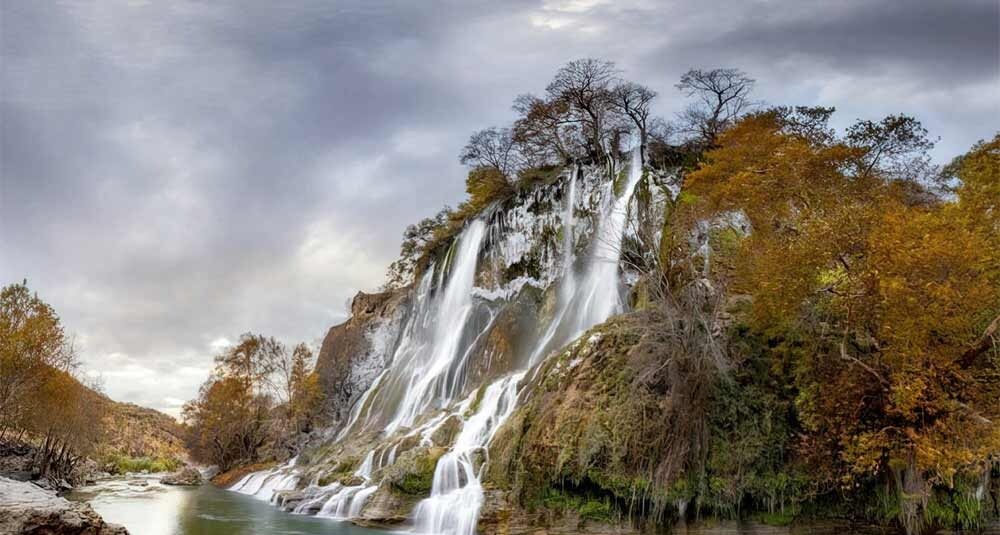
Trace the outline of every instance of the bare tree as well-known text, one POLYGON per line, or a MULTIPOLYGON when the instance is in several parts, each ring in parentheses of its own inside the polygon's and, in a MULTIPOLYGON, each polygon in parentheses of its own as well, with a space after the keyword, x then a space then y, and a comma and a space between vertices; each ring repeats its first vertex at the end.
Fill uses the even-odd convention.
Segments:
POLYGON ((520 163, 520 156, 512 130, 508 128, 497 128, 493 127, 475 132, 460 154, 460 160, 462 164, 474 167, 487 167, 496 169, 508 179, 517 171, 520 163))
POLYGON ((613 89, 611 93, 611 102, 612 109, 629 118, 634 125, 639 135, 640 147, 644 161, 650 123, 650 105, 653 99, 657 96, 656 92, 642 85, 632 82, 621 80, 613 89))
POLYGON ((606 150, 605 139, 609 132, 606 128, 611 99, 611 88, 618 72, 613 62, 588 58, 571 61, 561 68, 546 89, 550 99, 555 101, 562 100, 569 104, 572 115, 581 125, 588 143, 588 152, 596 161, 606 150))
POLYGON ((755 104, 748 97, 756 81, 740 70, 731 68, 706 70, 692 69, 683 75, 676 87, 690 97, 694 97, 699 101, 680 114, 685 131, 698 137, 700 141, 708 145, 714 145, 717 135, 755 104))

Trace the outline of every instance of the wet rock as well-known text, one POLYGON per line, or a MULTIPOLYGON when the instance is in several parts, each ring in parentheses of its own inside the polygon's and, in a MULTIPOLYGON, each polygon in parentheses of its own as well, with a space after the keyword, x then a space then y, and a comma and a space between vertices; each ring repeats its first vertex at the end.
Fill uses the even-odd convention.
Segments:
POLYGON ((365 479, 357 475, 351 474, 340 479, 340 483, 345 486, 358 486, 365 483, 365 479))
POLYGON ((189 486, 194 486, 202 484, 203 481, 201 473, 196 469, 192 467, 187 467, 180 471, 166 476, 161 479, 161 483, 168 485, 189 486))
POLYGON ((385 469, 383 483, 388 483, 395 491, 412 496, 428 496, 432 486, 434 473, 438 459, 446 452, 445 448, 437 447, 418 447, 401 454, 394 464, 385 469))
POLYGON ((207 481, 212 479, 220 473, 219 466, 214 465, 200 469, 203 480, 207 481))
POLYGON ((409 495, 396 491, 389 485, 382 485, 367 501, 360 516, 353 521, 359 525, 376 527, 381 526, 388 526, 402 523, 408 520, 411 511, 419 501, 420 497, 409 495))
POLYGON ((0 477, 0 533, 18 533, 56 535, 129 535, 124 527, 108 524, 87 504, 71 502, 33 484, 0 477))
POLYGON ((431 441, 438 446, 446 447, 451 445, 462 428, 463 422, 461 418, 456 415, 452 415, 439 425, 431 435, 431 441))

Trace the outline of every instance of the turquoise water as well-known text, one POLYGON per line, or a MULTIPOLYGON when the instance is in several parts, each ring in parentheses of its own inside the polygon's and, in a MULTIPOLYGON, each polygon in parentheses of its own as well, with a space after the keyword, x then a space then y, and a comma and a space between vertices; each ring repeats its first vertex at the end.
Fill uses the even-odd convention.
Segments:
POLYGON ((358 527, 350 523, 287 513, 260 500, 234 492, 228 492, 209 485, 197 487, 174 487, 161 485, 155 476, 140 476, 123 480, 107 480, 71 493, 68 499, 88 502, 107 522, 124 525, 132 535, 251 535, 292 534, 383 535, 388 532, 358 527))

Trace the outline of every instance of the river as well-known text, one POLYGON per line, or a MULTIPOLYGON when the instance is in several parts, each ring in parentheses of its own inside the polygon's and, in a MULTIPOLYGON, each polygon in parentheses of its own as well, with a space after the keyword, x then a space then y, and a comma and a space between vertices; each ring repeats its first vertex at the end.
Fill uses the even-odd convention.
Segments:
POLYGON ((337 535, 383 535, 388 532, 355 526, 351 523, 287 513, 259 499, 207 485, 195 487, 177 487, 159 484, 159 476, 150 475, 100 481, 95 485, 84 487, 69 494, 67 499, 88 502, 107 522, 124 525, 132 535, 258 535, 285 534, 308 535, 314 534, 337 535))

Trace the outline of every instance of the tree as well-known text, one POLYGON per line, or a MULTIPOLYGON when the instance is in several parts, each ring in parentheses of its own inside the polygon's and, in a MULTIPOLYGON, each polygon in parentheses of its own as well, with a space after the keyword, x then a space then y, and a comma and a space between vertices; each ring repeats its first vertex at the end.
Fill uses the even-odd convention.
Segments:
POLYGON ((189 402, 184 406, 183 415, 190 429, 189 446, 193 456, 197 459, 216 464, 223 470, 227 470, 241 463, 251 463, 257 461, 259 451, 266 439, 263 429, 267 406, 255 397, 246 383, 238 378, 222 376, 210 378, 200 389, 198 398, 189 402))
POLYGON ((22 425, 21 419, 31 403, 36 390, 47 380, 52 370, 68 371, 75 364, 75 356, 72 347, 64 333, 60 320, 54 309, 30 291, 25 282, 6 286, 0 292, 0 434, 9 427, 22 425))
POLYGON ((292 350, 272 337, 247 333, 240 337, 239 343, 216 356, 216 367, 209 379, 202 385, 197 398, 184 406, 184 417, 190 428, 189 442, 193 453, 200 460, 217 464, 224 469, 243 463, 251 463, 269 456, 292 455, 300 444, 300 434, 309 431, 322 399, 316 375, 312 369, 313 355, 305 344, 298 344, 292 350))
POLYGON ((650 125, 650 104, 657 95, 655 91, 636 83, 623 80, 613 87, 610 104, 614 110, 630 119, 639 135, 640 148, 643 152, 644 159, 650 125))
POLYGON ((880 170, 883 175, 901 178, 915 178, 927 169, 929 164, 928 152, 935 144, 927 136, 927 130, 914 118, 903 115, 890 115, 877 122, 862 119, 848 129, 846 141, 850 145, 863 150, 863 155, 857 162, 857 175, 869 176, 873 171, 880 170))
POLYGON ((710 70, 691 69, 682 76, 676 87, 687 96, 696 98, 698 102, 686 109, 681 116, 681 121, 686 131, 707 147, 713 146, 719 134, 754 105, 748 98, 756 81, 740 70, 731 68, 718 68, 710 70))
POLYGON ((495 169, 509 180, 520 167, 520 156, 512 130, 508 128, 488 128, 474 133, 460 154, 460 160, 462 164, 478 168, 486 167, 495 169))
POLYGON ((514 122, 513 133, 514 139, 520 147, 527 164, 534 167, 572 162, 585 143, 580 134, 581 130, 579 124, 570 114, 570 105, 566 100, 549 101, 530 94, 522 94, 515 99, 513 109, 521 116, 514 122))
POLYGON ((478 211, 493 202, 509 196, 514 192, 513 187, 507 179, 499 170, 488 167, 474 169, 469 172, 466 181, 466 189, 471 198, 467 202, 478 211))
MULTIPOLYGON (((696 198, 702 219, 740 212, 750 221, 753 230, 739 241, 728 258, 720 259, 732 292, 749 296, 751 321, 758 333, 793 331, 809 345, 801 358, 795 362, 796 404, 804 430, 800 451, 831 486, 853 487, 877 477, 895 489, 900 505, 899 521, 911 532, 919 528, 923 505, 934 488, 952 488, 957 480, 977 477, 1000 448, 1000 389, 996 359, 966 359, 970 351, 977 351, 1000 312, 1000 271, 997 267, 996 216, 983 223, 981 205, 962 198, 911 202, 920 185, 915 179, 899 176, 887 158, 903 157, 924 146, 919 123, 891 116, 878 123, 863 123, 842 139, 826 139, 779 109, 750 115, 719 135, 716 148, 706 154, 707 163, 687 178, 685 194, 696 198)), ((974 185, 996 181, 996 152, 974 150, 958 173, 974 185)), ((819 110, 814 126, 824 127, 826 113, 819 110)), ((986 343, 984 351, 998 353, 995 346, 986 343)), ((973 185, 970 200, 979 198, 973 185)))
POLYGON ((572 61, 560 68, 552 82, 545 89, 551 101, 563 101, 568 105, 574 120, 582 126, 584 136, 587 140, 587 150, 592 160, 597 161, 608 151, 607 136, 608 116, 612 99, 611 88, 618 72, 613 62, 589 58, 572 61))
POLYGON ((405 229, 401 245, 399 258, 390 265, 387 276, 387 281, 383 287, 387 290, 406 286, 412 282, 417 262, 420 256, 424 254, 426 248, 432 241, 437 231, 447 225, 453 211, 450 207, 446 206, 432 217, 426 218, 415 224, 411 224, 405 229))

